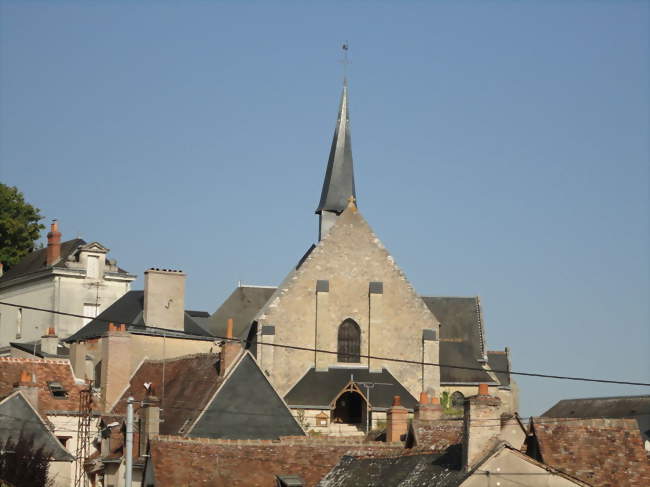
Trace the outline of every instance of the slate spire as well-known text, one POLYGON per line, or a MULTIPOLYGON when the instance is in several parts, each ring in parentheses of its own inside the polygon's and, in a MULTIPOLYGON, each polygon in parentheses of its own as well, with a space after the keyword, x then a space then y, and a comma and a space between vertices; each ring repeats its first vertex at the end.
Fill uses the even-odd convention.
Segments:
POLYGON ((349 119, 347 79, 344 83, 339 109, 338 116, 333 138, 320 200, 316 213, 320 216, 320 239, 324 236, 334 222, 336 218, 348 205, 348 199, 352 196, 356 199, 349 119))

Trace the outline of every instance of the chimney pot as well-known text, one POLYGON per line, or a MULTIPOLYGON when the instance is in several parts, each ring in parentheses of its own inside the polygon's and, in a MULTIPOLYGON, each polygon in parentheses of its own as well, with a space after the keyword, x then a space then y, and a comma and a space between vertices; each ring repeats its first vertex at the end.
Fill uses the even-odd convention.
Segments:
POLYGON ((30 373, 26 370, 22 370, 21 373, 19 381, 19 385, 28 385, 33 383, 33 381, 32 374, 30 373))
POLYGON ((429 396, 426 392, 422 391, 420 394, 419 404, 429 404, 430 400, 429 396))
POLYGON ((480 383, 479 385, 478 394, 481 395, 489 395, 489 389, 488 384, 484 383, 480 383))
POLYGON ((401 399, 399 395, 395 395, 393 398, 392 406, 394 407, 397 406, 401 406, 401 399))

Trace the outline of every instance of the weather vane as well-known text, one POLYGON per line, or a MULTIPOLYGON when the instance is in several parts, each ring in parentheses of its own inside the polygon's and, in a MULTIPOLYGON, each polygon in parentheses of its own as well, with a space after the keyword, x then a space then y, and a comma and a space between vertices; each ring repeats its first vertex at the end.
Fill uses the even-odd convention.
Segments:
POLYGON ((348 41, 346 41, 342 44, 343 58, 340 62, 343 64, 344 78, 344 80, 347 80, 347 67, 350 63, 348 59, 348 55, 349 45, 348 41))

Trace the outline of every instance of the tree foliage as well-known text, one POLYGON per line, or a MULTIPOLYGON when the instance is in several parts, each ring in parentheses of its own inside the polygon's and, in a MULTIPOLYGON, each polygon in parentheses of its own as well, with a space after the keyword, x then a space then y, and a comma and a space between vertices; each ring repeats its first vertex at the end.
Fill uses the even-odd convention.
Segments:
POLYGON ((34 250, 35 242, 39 238, 41 230, 45 228, 40 222, 42 218, 40 210, 25 201, 22 193, 16 188, 0 183, 0 261, 7 269, 22 259, 25 255, 34 250))
POLYGON ((21 430, 16 440, 9 438, 6 442, 0 449, 0 485, 9 485, 15 487, 51 487, 53 484, 52 479, 48 479, 49 465, 49 459, 42 448, 35 448, 33 438, 25 435, 21 430))

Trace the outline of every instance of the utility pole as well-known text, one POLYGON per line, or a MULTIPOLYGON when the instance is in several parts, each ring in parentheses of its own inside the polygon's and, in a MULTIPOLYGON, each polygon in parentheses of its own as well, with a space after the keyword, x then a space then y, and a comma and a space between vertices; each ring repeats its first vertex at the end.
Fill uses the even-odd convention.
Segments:
POLYGON ((370 391, 376 386, 391 386, 394 384, 390 383, 366 382, 357 382, 357 384, 366 387, 366 434, 368 434, 370 430, 370 391))
POLYGON ((126 460, 125 483, 125 487, 132 487, 132 480, 133 458, 132 454, 133 444, 133 408, 134 398, 129 395, 127 402, 127 411, 126 434, 126 443, 125 454, 126 460))

